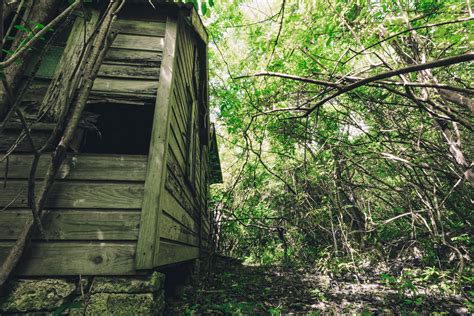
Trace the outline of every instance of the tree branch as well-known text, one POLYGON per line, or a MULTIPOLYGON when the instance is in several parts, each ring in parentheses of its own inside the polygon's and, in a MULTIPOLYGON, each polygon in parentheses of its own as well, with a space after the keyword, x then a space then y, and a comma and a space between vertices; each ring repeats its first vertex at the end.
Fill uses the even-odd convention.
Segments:
POLYGON ((418 64, 383 73, 358 81, 350 85, 344 87, 332 95, 323 99, 310 108, 307 108, 307 112, 305 116, 309 115, 320 106, 333 99, 343 94, 351 91, 360 87, 376 81, 384 79, 403 74, 429 69, 437 68, 474 60, 474 55, 473 51, 468 53, 464 54, 446 58, 426 63, 418 64))
POLYGON ((40 39, 45 36, 47 32, 48 32, 77 8, 81 2, 81 0, 77 0, 72 4, 64 11, 60 14, 42 29, 37 33, 24 45, 9 58, 6 60, 0 63, 0 68, 8 67, 12 64, 19 58, 25 54, 28 50, 30 48, 40 39))

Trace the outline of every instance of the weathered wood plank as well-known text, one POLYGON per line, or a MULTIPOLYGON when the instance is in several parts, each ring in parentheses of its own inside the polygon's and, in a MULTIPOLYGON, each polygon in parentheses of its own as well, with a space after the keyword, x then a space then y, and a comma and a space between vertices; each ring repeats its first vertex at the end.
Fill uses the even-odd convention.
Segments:
MULTIPOLYGON (((144 181, 145 179, 147 156, 143 155, 83 154, 69 154, 63 163, 58 173, 57 179, 80 180, 110 180, 133 181, 144 181)), ((32 155, 26 155, 14 154, 9 157, 8 172, 8 178, 19 179, 28 179, 31 163, 33 159, 32 155)), ((43 155, 39 161, 36 176, 37 179, 42 179, 45 175, 50 162, 50 155, 43 155)), ((4 178, 7 166, 6 161, 0 164, 0 179, 4 178)))
MULTIPOLYGON (((144 185, 140 183, 110 183, 76 182, 56 181, 53 186, 46 204, 46 208, 75 208, 128 209, 140 209, 142 205, 144 185)), ((27 208, 27 181, 17 180, 9 180, 6 187, 0 186, 0 208, 10 204, 11 208, 27 208)))
POLYGON ((138 79, 153 80, 157 81, 159 78, 160 67, 156 67, 144 66, 140 64, 111 63, 103 62, 99 70, 98 76, 103 77, 123 78, 128 79, 138 79))
POLYGON ((199 257, 199 248, 195 247, 178 244, 172 243, 168 241, 161 240, 160 247, 158 257, 158 262, 157 260, 158 265, 164 265, 176 263, 190 260, 195 259, 199 257))
POLYGON ((111 47, 116 48, 137 50, 148 51, 152 51, 156 52, 163 51, 164 45, 164 41, 165 43, 164 37, 157 37, 137 35, 121 34, 119 33, 113 42, 111 47))
MULTIPOLYGON (((166 188, 175 198, 179 203, 188 213, 192 217, 197 221, 197 214, 196 206, 188 192, 188 190, 184 184, 182 180, 179 180, 175 173, 180 174, 177 170, 176 162, 168 163, 168 172, 166 183, 166 188)), ((172 154, 169 155, 172 156, 172 154)))
POLYGON ((158 80, 147 80, 123 79, 119 78, 97 77, 95 81, 93 86, 92 93, 99 91, 108 92, 106 93, 115 94, 115 93, 122 94, 126 93, 129 94, 143 94, 156 95, 158 86, 158 80))
POLYGON ((114 62, 135 63, 149 66, 153 66, 158 67, 160 66, 163 55, 162 51, 152 52, 154 51, 147 51, 133 50, 114 48, 109 48, 106 55, 105 60, 107 62, 114 62))
POLYGON ((203 42, 206 44, 208 43, 208 35, 197 12, 196 11, 192 9, 190 15, 191 23, 193 26, 195 30, 203 42))
MULTIPOLYGON (((61 240, 137 240, 139 227, 140 215, 140 211, 114 211, 108 210, 104 211, 92 210, 55 210, 46 212, 42 221, 48 241, 61 240)), ((26 220, 32 217, 32 210, 7 210, 0 213, 0 239, 7 240, 16 240, 20 234, 26 220)), ((32 238, 37 239, 42 239, 39 233, 32 238)))
POLYGON ((171 150, 173 151, 179 163, 181 170, 185 170, 185 159, 184 161, 185 153, 185 146, 183 142, 184 135, 178 132, 177 134, 176 129, 176 124, 172 123, 171 128, 171 133, 169 145, 171 150))
POLYGON ((163 238, 195 246, 199 245, 199 241, 197 235, 197 234, 190 231, 179 223, 180 222, 175 221, 173 217, 165 212, 161 218, 160 229, 162 239, 163 238))
POLYGON ((163 195, 162 209, 176 220, 178 221, 192 232, 198 232, 198 227, 197 223, 188 213, 170 192, 165 188, 163 195))
POLYGON ((187 90, 183 88, 184 84, 184 83, 181 78, 180 78, 176 84, 176 88, 174 92, 173 99, 174 106, 176 111, 174 112, 178 114, 177 117, 179 116, 181 122, 183 122, 184 126, 183 132, 186 132, 187 125, 184 123, 188 121, 187 120, 189 113, 189 109, 186 105, 190 103, 187 96, 188 94, 187 90))
POLYGON ((192 85, 192 75, 194 59, 194 48, 195 44, 190 35, 190 30, 188 27, 184 27, 181 36, 179 37, 180 43, 178 55, 180 56, 178 60, 181 64, 181 68, 183 71, 185 80, 187 84, 192 85))
POLYGON ((115 22, 114 29, 120 33, 126 34, 139 35, 159 36, 164 37, 166 24, 165 22, 142 21, 134 20, 120 19, 115 22))
POLYGON ((177 125, 177 129, 175 130, 180 132, 176 134, 182 135, 186 135, 186 129, 185 118, 181 111, 180 113, 179 105, 177 104, 176 103, 174 98, 173 101, 173 112, 174 120, 175 118, 177 125))
MULTIPOLYGON (((13 145, 17 144, 14 152, 33 152, 29 142, 25 136, 19 139, 18 137, 20 136, 21 130, 6 129, 8 130, 4 130, 2 134, 0 134, 0 153, 4 153, 8 151, 13 145)), ((34 131, 32 135, 33 140, 35 144, 35 146, 39 147, 45 144, 49 137, 49 133, 45 131, 34 131)))
POLYGON ((160 237, 161 199, 163 194, 167 171, 168 141, 171 109, 170 104, 170 99, 173 89, 173 82, 175 62, 176 40, 178 22, 174 19, 168 16, 166 24, 163 59, 160 71, 160 77, 158 89, 158 96, 156 100, 153 127, 150 145, 149 157, 145 185, 145 192, 143 203, 139 237, 137 248, 137 254, 136 263, 137 269, 149 269, 158 265, 158 261, 160 244, 160 237))
MULTIPOLYGON (((72 275, 124 275, 136 273, 134 263, 136 251, 136 242, 107 243, 101 242, 88 242, 84 243, 74 242, 33 242, 22 259, 17 271, 17 275, 24 276, 72 275)), ((0 242, 0 262, 4 261, 14 242, 0 242)))
POLYGON ((180 187, 178 188, 187 199, 193 206, 197 207, 198 198, 195 194, 194 189, 192 186, 191 180, 179 167, 179 163, 176 156, 173 151, 170 151, 170 156, 168 162, 168 167, 171 173, 174 177, 174 180, 170 179, 171 182, 176 182, 176 184, 172 184, 180 187))
MULTIPOLYGON (((187 68, 192 66, 183 61, 184 56, 182 52, 177 55, 177 60, 179 79, 179 89, 176 94, 177 100, 177 104, 182 107, 182 111, 186 114, 185 118, 189 117, 187 113, 190 111, 189 105, 192 102, 189 89, 190 90, 192 82, 189 74, 192 70, 192 68, 188 69, 187 68)), ((184 50, 184 48, 181 49, 184 50)))
POLYGON ((119 19, 131 19, 135 20, 148 21, 152 21, 157 22, 166 23, 166 19, 169 13, 163 6, 158 10, 154 10, 149 3, 141 0, 127 0, 123 8, 119 13, 119 19))
POLYGON ((210 228, 210 226, 209 222, 204 215, 203 213, 203 226, 206 230, 206 232, 208 232, 210 228))
POLYGON ((81 68, 87 61, 82 57, 87 56, 92 46, 90 45, 84 45, 83 40, 89 40, 95 31, 97 23, 99 22, 100 14, 98 10, 92 9, 91 14, 89 19, 77 16, 67 41, 66 46, 54 74, 53 79, 40 106, 40 113, 48 112, 55 120, 59 119, 62 111, 71 96, 77 88, 81 80, 81 76, 77 76, 76 70, 81 68))

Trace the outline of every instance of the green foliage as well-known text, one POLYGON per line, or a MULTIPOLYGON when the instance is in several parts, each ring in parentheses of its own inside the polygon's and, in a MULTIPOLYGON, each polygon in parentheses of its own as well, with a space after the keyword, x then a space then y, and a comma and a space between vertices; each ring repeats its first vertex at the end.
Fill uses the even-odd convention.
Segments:
POLYGON ((187 0, 186 3, 190 3, 193 4, 194 8, 204 16, 209 16, 210 12, 210 7, 211 9, 214 5, 214 1, 212 0, 207 1, 203 0, 187 0))
MULTIPOLYGON (((305 112, 286 110, 310 107, 336 90, 326 86, 273 77, 247 75, 267 71, 347 85, 360 78, 367 78, 389 70, 465 53, 472 45, 472 21, 461 21, 469 16, 466 1, 342 1, 287 1, 282 17, 281 1, 271 1, 265 6, 255 1, 218 1, 207 20, 210 37, 211 94, 212 114, 216 119, 225 184, 211 189, 211 204, 220 226, 219 251, 242 258, 248 263, 264 264, 310 262, 324 272, 340 275, 362 272, 362 268, 377 261, 399 259, 406 265, 420 265, 421 275, 388 275, 386 282, 398 292, 402 303, 415 307, 424 304, 415 286, 438 283, 440 292, 452 293, 471 280, 457 277, 463 264, 465 276, 470 274, 473 242, 469 232, 473 218, 471 198, 474 194, 474 186, 462 176, 466 169, 458 164, 441 130, 446 126, 461 146, 462 153, 470 163, 474 156, 472 114, 468 109, 446 99, 435 89, 419 87, 410 88, 381 83, 366 85, 329 101, 305 117, 305 112), (408 91, 419 99, 409 98, 408 91)), ((387 79, 401 83, 403 79, 418 84, 436 82, 459 88, 472 86, 472 64, 464 63, 430 70, 431 80, 419 72, 387 79)))

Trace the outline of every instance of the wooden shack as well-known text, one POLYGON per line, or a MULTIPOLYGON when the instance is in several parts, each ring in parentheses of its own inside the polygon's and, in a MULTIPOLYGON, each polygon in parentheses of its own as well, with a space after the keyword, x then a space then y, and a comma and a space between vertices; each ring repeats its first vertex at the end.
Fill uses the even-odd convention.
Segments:
MULTIPOLYGON (((86 107, 86 117, 92 118, 88 128, 85 120, 74 144, 61 168, 46 205, 43 223, 47 235, 36 233, 16 273, 21 276, 82 275, 134 275, 146 270, 195 259, 207 254, 210 246, 210 218, 207 207, 210 150, 211 144, 208 102, 207 34, 198 15, 192 6, 180 4, 165 4, 152 7, 148 1, 127 1, 114 26, 116 34, 99 71, 86 107)), ((21 124, 14 120, 8 123, 0 138, 0 158, 13 151, 0 165, 0 263, 4 261, 27 219, 32 216, 27 206, 27 181, 32 159, 31 148, 23 133, 21 124)), ((22 102, 23 109, 30 117, 37 118, 40 105, 45 94, 61 73, 63 66, 74 61, 78 43, 92 31, 94 22, 99 19, 100 7, 91 3, 84 12, 77 12, 71 24, 48 49, 22 102)), ((55 123, 41 120, 31 125, 33 139, 40 144, 46 140, 54 128, 55 123)), ((38 181, 44 178, 51 155, 45 153, 40 160, 36 177, 38 181)), ((31 79, 32 70, 25 72, 25 82, 31 79)))

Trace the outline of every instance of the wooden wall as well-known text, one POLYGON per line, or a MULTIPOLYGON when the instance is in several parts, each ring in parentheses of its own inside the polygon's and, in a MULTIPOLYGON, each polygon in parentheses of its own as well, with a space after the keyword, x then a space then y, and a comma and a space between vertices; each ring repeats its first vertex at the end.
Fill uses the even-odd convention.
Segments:
MULTIPOLYGON (((46 206, 47 212, 44 219, 46 236, 34 235, 34 240, 19 270, 20 274, 35 275, 120 274, 135 274, 135 257, 141 211, 147 156, 94 155, 80 154, 68 157, 59 173, 46 206)), ((0 262, 2 262, 19 234, 26 219, 31 217, 31 212, 27 207, 27 181, 32 155, 17 155, 10 156, 8 167, 8 179, 4 178, 7 165, 2 162, 0 169, 2 184, 0 188, 0 252, 0 262)), ((37 176, 37 187, 41 187, 41 179, 44 175, 49 162, 49 155, 45 155, 40 161, 37 176)))
POLYGON ((112 97, 127 99, 156 99, 164 41, 165 22, 162 18, 151 21, 143 21, 124 19, 120 19, 116 22, 115 27, 118 33, 107 54, 94 83, 92 94, 92 99, 98 99, 112 97))
POLYGON ((163 195, 164 199, 162 206, 163 218, 167 219, 181 234, 174 239, 168 240, 164 234, 168 228, 162 229, 161 243, 169 243, 197 256, 200 245, 201 251, 208 248, 209 223, 207 211, 207 163, 208 159, 207 140, 203 136, 207 137, 208 133, 201 133, 207 127, 204 117, 203 109, 207 109, 207 95, 203 94, 202 82, 207 88, 207 70, 203 66, 202 59, 206 59, 204 46, 188 25, 183 20, 178 29, 173 92, 170 102, 171 110, 169 142, 168 146, 167 173, 163 195))
MULTIPOLYGON (((107 54, 94 83, 89 102, 108 102, 112 101, 137 102, 152 102, 156 97, 164 42, 165 18, 159 16, 151 21, 142 21, 125 18, 118 19, 114 27, 117 34, 107 54)), ((44 58, 32 84, 25 97, 24 101, 40 104, 56 71, 64 52, 81 43, 80 39, 91 35, 92 29, 84 35, 83 28, 84 20, 78 16, 70 32, 70 40, 66 43, 58 39, 50 48, 44 58)), ((32 66, 26 73, 27 77, 32 74, 32 66)))
MULTIPOLYGON (((182 17, 172 39, 165 40, 169 25, 164 19, 151 18, 145 13, 142 21, 131 20, 128 16, 119 19, 116 27, 118 34, 101 68, 89 101, 93 103, 108 102, 109 106, 115 102, 152 107, 156 98, 154 128, 166 130, 167 135, 164 147, 160 137, 152 139, 152 146, 163 147, 165 165, 160 169, 155 156, 109 155, 74 154, 67 158, 52 189, 44 221, 46 236, 36 235, 19 271, 22 275, 105 275, 136 274, 138 269, 155 267, 195 259, 209 250, 209 215, 207 211, 208 158, 207 67, 206 45, 182 17), (140 238, 150 238, 151 230, 158 231, 156 252, 151 266, 136 264, 140 259, 140 238), (170 61, 170 68, 174 74, 169 83, 159 78, 169 70, 161 68, 164 60, 170 61), (154 190, 156 176, 163 176, 162 191, 154 190), (164 44, 174 41, 173 55, 165 58, 167 49, 164 44), (163 100, 160 91, 170 91, 169 99, 163 100), (149 219, 148 214, 154 214, 158 227, 149 219), (159 117, 164 108, 169 117, 165 119, 159 117), (159 210, 152 209, 158 199, 159 210)), ((25 139, 7 162, 0 163, 0 176, 3 183, 0 188, 0 263, 4 259, 21 230, 22 225, 31 215, 27 207, 27 180, 32 157, 27 153, 31 150, 25 139)), ((39 103, 55 73, 54 63, 59 61, 64 47, 56 46, 54 50, 55 54, 45 59, 49 64, 42 65, 27 100, 39 103)), ((0 141, 0 152, 6 152, 15 141, 20 125, 14 124, 8 130, 9 142, 0 141)), ((33 136, 40 141, 45 139, 54 125, 39 124, 33 136)), ((47 167, 50 155, 45 155, 40 162, 37 182, 39 187, 47 167)))

